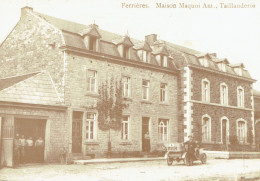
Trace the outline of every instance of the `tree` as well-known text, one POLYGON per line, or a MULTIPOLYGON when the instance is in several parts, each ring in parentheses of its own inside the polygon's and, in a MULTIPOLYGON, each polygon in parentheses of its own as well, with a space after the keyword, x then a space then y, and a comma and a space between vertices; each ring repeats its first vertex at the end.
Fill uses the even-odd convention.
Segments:
POLYGON ((120 130, 123 117, 123 110, 128 106, 123 100, 123 90, 122 81, 114 81, 114 80, 113 76, 112 78, 111 76, 110 83, 106 80, 106 82, 102 84, 100 88, 99 89, 99 98, 97 102, 98 120, 98 128, 104 131, 108 131, 108 156, 111 156, 111 140, 110 135, 111 129, 116 130, 120 130))

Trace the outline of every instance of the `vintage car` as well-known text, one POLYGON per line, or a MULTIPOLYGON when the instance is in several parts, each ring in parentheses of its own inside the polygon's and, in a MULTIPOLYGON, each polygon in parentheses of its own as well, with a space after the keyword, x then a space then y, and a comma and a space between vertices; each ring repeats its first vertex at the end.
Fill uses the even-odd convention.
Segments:
MULTIPOLYGON (((186 157, 187 151, 187 147, 186 149, 184 143, 171 143, 167 145, 165 145, 165 148, 167 151, 165 155, 166 160, 168 165, 172 165, 173 161, 175 161, 180 162, 182 159, 186 165, 188 165, 187 156, 186 157)), ((206 163, 207 159, 207 155, 204 153, 202 148, 199 148, 198 143, 195 149, 195 152, 193 156, 193 161, 200 160, 202 164, 206 163)))

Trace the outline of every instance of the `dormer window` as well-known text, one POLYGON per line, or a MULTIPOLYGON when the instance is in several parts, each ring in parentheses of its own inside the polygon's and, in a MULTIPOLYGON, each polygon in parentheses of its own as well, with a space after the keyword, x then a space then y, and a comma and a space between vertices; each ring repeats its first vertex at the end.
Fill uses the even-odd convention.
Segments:
POLYGON ((97 39, 98 38, 93 37, 89 37, 89 50, 94 51, 96 51, 97 39))
POLYGON ((137 50, 137 53, 139 57, 139 58, 142 62, 149 63, 150 63, 151 53, 152 50, 147 42, 142 42, 137 44, 133 47, 137 50))
POLYGON ((226 65, 223 63, 219 63, 218 66, 221 71, 226 72, 226 65))
POLYGON ((167 56, 161 55, 160 56, 160 66, 165 67, 167 67, 167 56))
POLYGON ((208 67, 209 66, 208 61, 206 58, 203 58, 199 59, 201 65, 205 67, 208 67))
POLYGON ((240 76, 242 76, 242 68, 235 68, 235 72, 240 76))
POLYGON ((130 57, 130 47, 126 46, 123 46, 123 58, 129 59, 130 57))

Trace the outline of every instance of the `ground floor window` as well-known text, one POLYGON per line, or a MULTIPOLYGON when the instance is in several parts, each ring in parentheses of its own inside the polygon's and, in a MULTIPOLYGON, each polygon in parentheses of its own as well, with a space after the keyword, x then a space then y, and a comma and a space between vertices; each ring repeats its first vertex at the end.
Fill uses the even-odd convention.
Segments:
POLYGON ((206 115, 202 117, 202 142, 210 142, 211 140, 211 118, 207 115, 206 115))
POLYGON ((247 139, 247 135, 246 132, 247 134, 246 122, 243 120, 238 120, 237 123, 237 138, 240 143, 246 143, 247 139))
POLYGON ((86 138, 87 140, 91 140, 95 139, 95 127, 96 117, 96 113, 91 112, 87 112, 86 127, 86 138))
POLYGON ((168 139, 168 126, 169 120, 167 119, 159 119, 158 129, 160 130, 158 130, 159 136, 159 141, 167 141, 168 139))
POLYGON ((121 139, 124 140, 128 140, 129 138, 129 121, 130 117, 128 116, 123 116, 122 124, 121 129, 121 139))

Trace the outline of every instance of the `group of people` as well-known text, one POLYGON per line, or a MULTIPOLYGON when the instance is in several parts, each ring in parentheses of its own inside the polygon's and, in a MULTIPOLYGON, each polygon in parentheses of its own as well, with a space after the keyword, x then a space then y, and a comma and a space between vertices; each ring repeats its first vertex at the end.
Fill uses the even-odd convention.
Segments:
POLYGON ((14 164, 16 165, 21 163, 36 162, 41 162, 43 161, 44 145, 44 141, 41 136, 34 142, 35 141, 31 138, 33 137, 24 138, 26 137, 23 135, 16 134, 14 141, 14 164))

